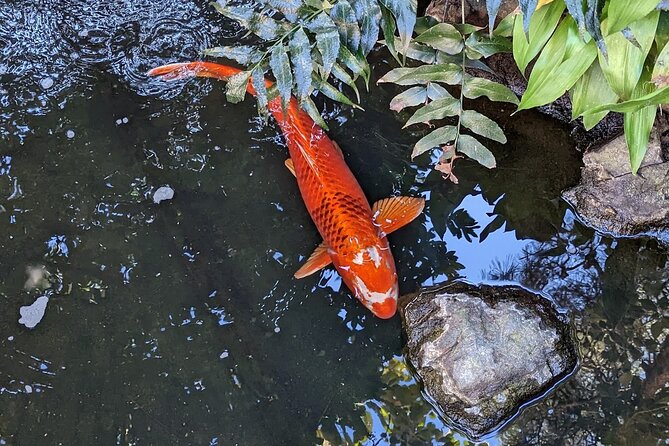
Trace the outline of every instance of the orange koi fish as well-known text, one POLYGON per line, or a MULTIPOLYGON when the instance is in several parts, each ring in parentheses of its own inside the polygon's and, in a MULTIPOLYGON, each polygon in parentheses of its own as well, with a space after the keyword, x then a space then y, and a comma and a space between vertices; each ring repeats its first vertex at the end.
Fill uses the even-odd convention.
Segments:
MULTIPOLYGON (((306 207, 323 240, 306 262, 295 274, 295 278, 302 278, 316 272, 332 263, 348 287, 361 302, 379 318, 388 319, 396 313, 398 294, 398 281, 393 257, 390 250, 386 235, 408 224, 422 212, 424 205, 423 198, 403 197, 390 197, 379 201, 370 206, 358 182, 346 164, 341 150, 311 118, 300 107, 293 96, 284 111, 279 97, 269 101, 268 108, 278 123, 286 140, 289 149, 290 159, 286 160, 286 165, 295 176, 306 207)), ((166 65, 149 70, 148 75, 170 80, 196 76, 226 80, 242 70, 211 62, 191 62, 166 65)), ((246 90, 253 95, 257 94, 250 81, 246 90)), ((266 84, 269 88, 273 83, 266 79, 266 84)))

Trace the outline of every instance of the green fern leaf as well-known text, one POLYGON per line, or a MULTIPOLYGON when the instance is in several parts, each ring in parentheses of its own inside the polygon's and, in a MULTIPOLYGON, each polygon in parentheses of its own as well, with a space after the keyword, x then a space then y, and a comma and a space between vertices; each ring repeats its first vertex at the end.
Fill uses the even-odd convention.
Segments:
POLYGON ((293 35, 289 43, 290 57, 293 67, 293 72, 296 89, 296 95, 301 103, 307 99, 312 89, 312 81, 313 64, 311 54, 310 42, 304 30, 300 27, 293 35))

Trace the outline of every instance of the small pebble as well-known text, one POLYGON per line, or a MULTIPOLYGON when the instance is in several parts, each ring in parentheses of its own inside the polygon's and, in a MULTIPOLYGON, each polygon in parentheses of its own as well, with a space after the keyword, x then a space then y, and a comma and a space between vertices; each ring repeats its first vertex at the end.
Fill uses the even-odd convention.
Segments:
POLYGON ((66 133, 67 138, 70 139, 74 138, 75 134, 76 133, 72 130, 67 130, 66 133))
POLYGON ((43 318, 49 299, 47 296, 39 296, 34 303, 28 306, 22 306, 19 310, 21 316, 18 322, 24 325, 28 328, 34 328, 43 318))
POLYGON ((48 77, 44 78, 39 81, 40 86, 44 89, 48 89, 52 87, 54 85, 54 81, 51 77, 48 77))
POLYGON ((153 196, 153 201, 157 204, 163 201, 172 199, 174 195, 174 191, 171 187, 167 186, 160 186, 155 192, 153 196))
POLYGON ((122 123, 127 124, 129 121, 130 120, 126 117, 125 117, 121 119, 122 123))
POLYGON ((25 385, 24 390, 25 388, 25 392, 29 394, 33 392, 33 390, 32 386, 28 385, 25 385))

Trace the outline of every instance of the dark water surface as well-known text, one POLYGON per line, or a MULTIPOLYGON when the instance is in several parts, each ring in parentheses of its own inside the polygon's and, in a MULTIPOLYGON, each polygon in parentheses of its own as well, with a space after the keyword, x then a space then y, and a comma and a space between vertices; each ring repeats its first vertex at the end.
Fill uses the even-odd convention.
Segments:
MULTIPOLYGON (((234 41, 242 34, 235 25, 216 15, 204 1, 26 1, 0 2, 0 304, 0 445, 189 445, 344 444, 464 444, 465 440, 436 417, 404 363, 399 318, 381 322, 351 298, 332 269, 297 282, 291 275, 320 240, 284 163, 287 153, 276 125, 263 126, 252 103, 226 105, 220 84, 205 79, 165 85, 142 75, 154 65, 196 58, 200 49, 234 41), (45 317, 33 331, 18 324, 19 309, 42 295, 50 297, 45 317), (155 205, 152 193, 166 184, 175 190, 174 199, 155 205), (49 282, 27 283, 27 269, 39 277, 44 266, 49 282)), ((395 90, 375 87, 364 100, 366 111, 354 113, 323 104, 332 136, 342 146, 348 162, 372 201, 396 193, 423 195, 429 200, 424 217, 390 237, 404 294, 460 275, 472 281, 514 281, 548 293, 574 322, 583 360, 579 372, 548 398, 527 410, 488 444, 653 445, 669 442, 667 413, 669 369, 666 251, 651 240, 610 239, 582 226, 559 198, 559 192, 578 180, 579 159, 565 129, 534 113, 508 118, 509 110, 478 104, 499 119, 510 137, 507 146, 493 146, 500 167, 490 171, 467 161, 457 163, 458 186, 443 180, 422 161, 409 162, 410 147, 418 135, 401 130, 401 120, 386 108, 395 90)), ((384 62, 377 62, 377 75, 387 70, 384 62)))

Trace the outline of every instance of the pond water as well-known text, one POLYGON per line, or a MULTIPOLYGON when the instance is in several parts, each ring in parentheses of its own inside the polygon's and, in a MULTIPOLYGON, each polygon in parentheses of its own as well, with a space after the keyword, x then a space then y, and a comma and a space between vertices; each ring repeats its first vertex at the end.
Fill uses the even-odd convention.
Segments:
MULTIPOLYGON (((243 33, 202 1, 184 0, 18 0, 0 3, 0 340, 0 445, 113 444, 117 445, 394 444, 467 444, 434 414, 404 363, 400 320, 376 320, 347 292, 332 269, 297 282, 291 275, 320 241, 292 177, 282 164, 288 153, 275 124, 264 126, 251 101, 226 105, 220 82, 199 80, 167 84, 145 78, 146 69, 159 64, 197 58, 200 49, 237 40, 243 33), (49 298, 44 319, 31 331, 18 323, 19 309, 43 294, 49 298), (173 199, 156 204, 152 194, 163 185, 175 190, 173 199)), ((502 123, 510 139, 506 146, 492 146, 500 167, 491 171, 464 160, 455 165, 459 185, 442 180, 425 159, 409 162, 410 147, 419 135, 401 131, 401 119, 387 110, 393 87, 373 87, 364 100, 366 112, 354 112, 319 101, 335 139, 371 201, 400 192, 427 197, 426 214, 390 237, 403 293, 460 276, 474 282, 514 281, 549 294, 574 323, 582 359, 579 371, 548 398, 525 410, 513 423, 486 440, 489 445, 544 444, 586 445, 605 444, 654 445, 668 443, 669 332, 667 250, 651 240, 614 239, 585 228, 559 198, 560 191, 578 181, 579 157, 565 128, 532 112, 509 119, 510 108, 477 103, 502 123)), ((374 66, 377 76, 389 69, 381 54, 374 66)))

